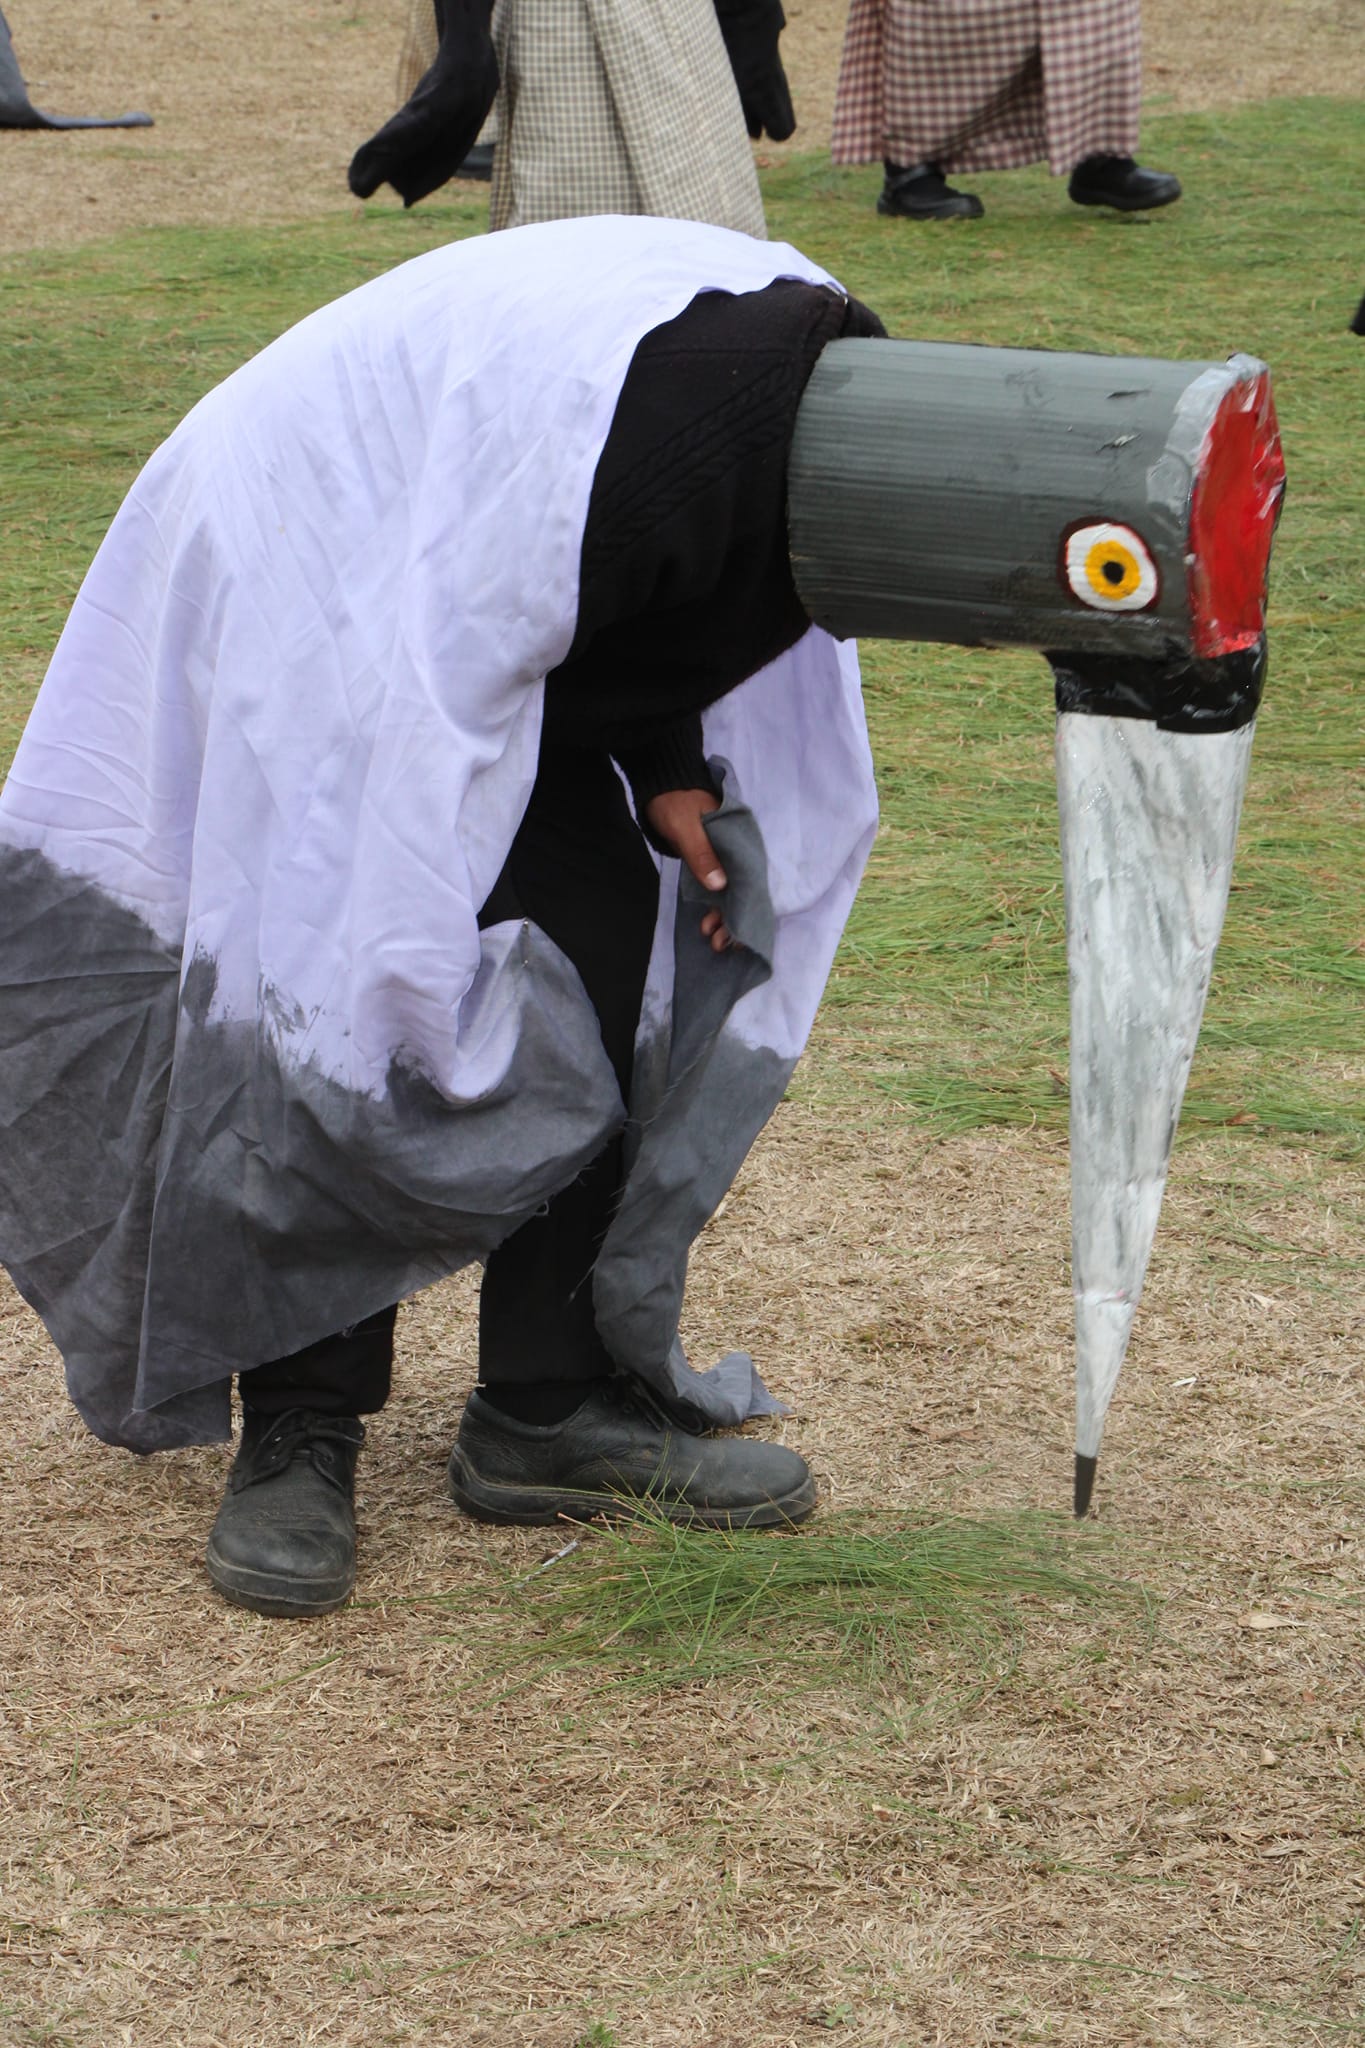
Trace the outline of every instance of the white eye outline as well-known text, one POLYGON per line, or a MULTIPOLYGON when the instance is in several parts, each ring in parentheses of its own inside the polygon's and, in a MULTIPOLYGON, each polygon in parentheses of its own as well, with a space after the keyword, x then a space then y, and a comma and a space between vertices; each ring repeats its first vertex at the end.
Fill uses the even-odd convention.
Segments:
POLYGON ((1065 535, 1062 562, 1064 579, 1071 594, 1090 608, 1107 612, 1134 612, 1148 609, 1158 598, 1160 581, 1157 565, 1144 539, 1130 526, 1115 522, 1093 521, 1077 525, 1065 535), (1098 562, 1119 562, 1125 574, 1110 589, 1098 580, 1098 562))

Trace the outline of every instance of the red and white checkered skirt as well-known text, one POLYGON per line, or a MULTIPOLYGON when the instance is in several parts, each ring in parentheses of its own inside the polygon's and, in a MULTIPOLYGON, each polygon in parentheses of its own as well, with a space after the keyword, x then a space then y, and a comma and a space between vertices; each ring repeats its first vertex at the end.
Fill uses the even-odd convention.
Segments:
POLYGON ((950 172, 1014 168, 1045 158, 1054 174, 1064 174, 1091 154, 1131 155, 1136 150, 1140 99, 1140 0, 851 0, 836 101, 831 154, 838 164, 886 159, 905 166, 932 161, 950 172))

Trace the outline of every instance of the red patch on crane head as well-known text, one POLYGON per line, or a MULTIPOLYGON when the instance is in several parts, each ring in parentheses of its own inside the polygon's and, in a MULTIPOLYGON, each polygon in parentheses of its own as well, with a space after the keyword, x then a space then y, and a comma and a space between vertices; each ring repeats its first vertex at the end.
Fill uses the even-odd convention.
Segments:
POLYGON ((1206 659, 1248 649, 1264 634, 1268 560, 1285 484, 1285 469, 1268 373, 1263 372, 1236 385, 1221 401, 1202 446, 1194 484, 1189 537, 1189 587, 1195 654, 1206 659))

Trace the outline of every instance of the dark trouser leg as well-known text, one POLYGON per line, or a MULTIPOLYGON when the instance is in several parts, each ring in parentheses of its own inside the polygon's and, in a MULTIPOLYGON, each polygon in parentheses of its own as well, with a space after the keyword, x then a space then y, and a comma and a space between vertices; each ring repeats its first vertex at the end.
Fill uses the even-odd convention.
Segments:
MULTIPOLYGON (((522 915, 536 923, 575 964, 593 1006, 624 1098, 629 1094, 634 1040, 657 915, 659 875, 631 816, 619 778, 608 756, 597 751, 545 747, 532 797, 504 870, 479 919, 484 926, 522 915)), ((503 1407, 527 1420, 552 1421, 572 1411, 585 1384, 610 1373, 613 1365, 596 1332, 592 1305, 592 1268, 613 1213, 622 1176, 622 1145, 619 1137, 539 1214, 511 1235, 487 1262, 480 1300, 479 1379, 503 1407)))
POLYGON ((292 1355, 262 1365, 240 1374, 238 1383, 243 1405, 264 1416, 275 1417, 293 1409, 305 1409, 328 1416, 351 1416, 376 1412, 384 1406, 390 1387, 396 1306, 377 1312, 350 1329, 322 1339, 292 1355))
MULTIPOLYGON (((530 802, 504 869, 479 918, 481 928, 512 918, 530 917, 572 960, 592 1001, 623 1097, 629 1092, 634 1039, 657 914, 658 878, 609 757, 597 751, 546 747, 530 802)), ((613 1366, 597 1335, 592 1310, 592 1268, 619 1193, 623 1149, 619 1137, 547 1206, 499 1247, 488 1261, 480 1297, 479 1379, 523 1419, 552 1421, 576 1406, 582 1385, 609 1374, 613 1366)), ((300 1408, 331 1416, 376 1413, 389 1395, 396 1308, 387 1308, 352 1328, 238 1376, 243 1403, 269 1418, 300 1408)))

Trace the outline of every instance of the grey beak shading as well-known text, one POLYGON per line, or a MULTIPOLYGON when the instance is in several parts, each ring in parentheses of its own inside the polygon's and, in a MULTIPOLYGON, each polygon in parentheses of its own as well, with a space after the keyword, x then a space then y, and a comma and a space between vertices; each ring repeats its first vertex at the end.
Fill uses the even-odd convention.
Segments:
POLYGON ((13 47, 11 33, 3 13, 0 11, 0 129, 55 130, 90 128, 140 127, 153 125, 151 116, 141 112, 132 112, 113 117, 56 116, 33 107, 13 47))
POLYGON ((1071 1002, 1071 1092, 1072 1268, 1076 1337, 1076 1514, 1088 1511, 1106 1413, 1125 1355, 1155 1235, 1172 1147, 1228 900, 1234 848, 1255 726, 1217 734, 1173 732, 1134 718, 1064 713, 1058 718, 1056 746, 1071 1002))

